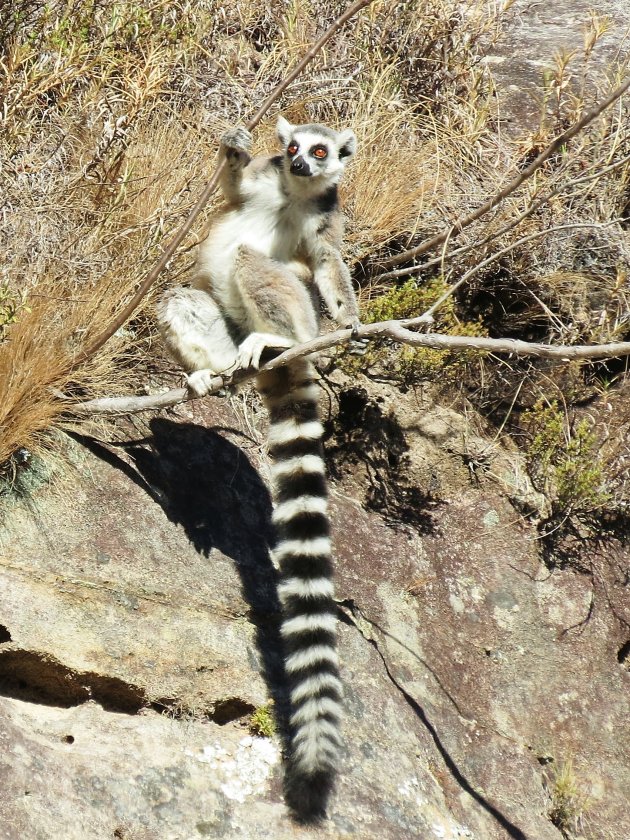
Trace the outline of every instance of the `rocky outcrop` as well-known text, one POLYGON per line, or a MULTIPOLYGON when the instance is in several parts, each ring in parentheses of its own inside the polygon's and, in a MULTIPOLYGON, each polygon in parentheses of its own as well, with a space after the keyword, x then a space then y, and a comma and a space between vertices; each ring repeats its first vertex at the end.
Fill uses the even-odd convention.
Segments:
POLYGON ((535 133, 541 118, 541 106, 545 98, 541 89, 544 74, 555 70, 555 56, 562 53, 574 55, 564 79, 570 79, 578 91, 584 83, 584 76, 588 77, 587 94, 592 95, 600 89, 609 90, 610 69, 624 59, 627 29, 630 24, 630 8, 624 0, 599 0, 596 6, 587 0, 557 0, 553 4, 539 3, 513 3, 506 17, 505 30, 484 61, 490 70, 495 81, 499 103, 499 117, 503 125, 503 130, 518 136, 524 129, 535 133), (601 21, 608 22, 605 30, 586 60, 581 52, 585 39, 585 31, 591 18, 591 9, 601 21))
POLYGON ((630 836, 627 703, 630 685, 626 555, 603 546, 589 573, 547 569, 540 561, 538 534, 508 500, 527 490, 515 455, 472 435, 469 421, 447 409, 431 407, 415 396, 355 385, 342 391, 340 407, 329 423, 328 453, 333 476, 332 502, 345 701, 345 752, 342 775, 325 824, 314 830, 294 826, 282 802, 280 741, 250 734, 251 713, 273 700, 282 705, 275 570, 271 564, 263 421, 248 401, 246 413, 215 397, 151 421, 148 436, 128 428, 124 445, 77 438, 69 442, 67 474, 24 500, 4 504, 0 551, 0 736, 2 743, 0 816, 7 839, 103 840, 190 840, 197 837, 455 838, 553 840, 563 835, 618 839, 630 836), (577 795, 558 812, 567 776, 577 795))

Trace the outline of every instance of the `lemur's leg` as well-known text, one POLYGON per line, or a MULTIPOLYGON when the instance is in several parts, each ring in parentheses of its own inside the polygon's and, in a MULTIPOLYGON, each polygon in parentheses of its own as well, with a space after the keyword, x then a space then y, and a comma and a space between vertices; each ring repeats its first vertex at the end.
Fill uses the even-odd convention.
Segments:
POLYGON ((349 271, 338 252, 331 248, 320 248, 318 255, 318 261, 315 265, 313 271, 314 281, 320 292, 333 319, 342 326, 349 326, 355 328, 359 326, 359 313, 349 271))
POLYGON ((343 230, 343 220, 340 212, 334 212, 324 219, 314 235, 304 243, 314 282, 326 304, 332 318, 342 327, 350 326, 355 330, 359 325, 359 310, 349 270, 341 256, 341 249, 343 230))
POLYGON ((225 159, 226 163, 222 170, 220 177, 220 186, 226 200, 232 204, 238 203, 242 197, 241 187, 243 170, 251 160, 250 152, 252 141, 250 132, 242 127, 238 127, 225 133, 221 138, 220 159, 225 159))
POLYGON ((208 392, 213 378, 234 368, 238 358, 238 349, 219 308, 207 292, 197 289, 176 288, 164 295, 157 305, 157 320, 162 335, 171 353, 188 373, 188 385, 197 396, 202 396, 208 392))
POLYGON ((248 315, 251 334, 239 345, 239 361, 242 367, 259 367, 261 354, 265 348, 287 348, 314 338, 318 333, 318 321, 310 292, 292 271, 282 263, 269 258, 249 247, 240 246, 234 265, 234 280, 238 287, 248 315))

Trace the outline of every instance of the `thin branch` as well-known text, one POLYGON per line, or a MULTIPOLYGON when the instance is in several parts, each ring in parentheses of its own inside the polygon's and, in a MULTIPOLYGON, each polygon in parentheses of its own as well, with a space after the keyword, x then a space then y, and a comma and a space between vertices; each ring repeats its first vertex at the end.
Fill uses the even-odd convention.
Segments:
MULTIPOLYGON (((347 343, 351 338, 384 338, 412 346, 454 351, 469 350, 519 356, 531 356, 548 359, 561 363, 577 359, 600 359, 621 357, 630 355, 630 341, 596 345, 551 345, 504 338, 500 339, 415 332, 408 328, 416 326, 422 319, 416 318, 362 325, 354 335, 350 329, 337 330, 285 351, 261 367, 261 371, 271 370, 302 357, 347 343)), ((81 416, 100 413, 121 414, 172 407, 195 397, 187 388, 180 388, 155 396, 100 398, 74 404, 68 399, 68 413, 81 416)), ((217 376, 212 383, 210 394, 252 378, 260 371, 240 369, 230 376, 217 376)))
POLYGON ((517 189, 537 171, 543 163, 605 110, 622 96, 630 86, 630 76, 601 102, 585 113, 582 118, 557 137, 521 172, 502 189, 474 211, 459 219, 448 229, 425 240, 418 245, 387 260, 382 263, 383 267, 389 268, 414 258, 442 244, 448 238, 455 238, 464 228, 468 226, 491 210, 517 189))
POLYGON ((428 318, 432 319, 435 312, 452 294, 478 272, 493 262, 511 251, 536 239, 556 232, 574 229, 601 229, 628 220, 622 217, 603 223, 575 223, 553 227, 538 231, 511 243, 474 266, 444 292, 437 301, 417 319, 418 324, 425 322, 428 318))
POLYGON ((556 196, 579 185, 595 180, 620 168, 630 162, 630 154, 612 164, 596 172, 573 179, 559 185, 543 195, 537 198, 518 215, 503 227, 491 233, 481 240, 464 245, 448 253, 443 252, 438 256, 424 263, 394 270, 377 275, 370 280, 373 282, 411 276, 436 265, 441 264, 471 251, 483 248, 491 242, 498 240, 513 229, 556 196))
MULTIPOLYGON (((221 161, 184 223, 164 250, 160 258, 142 282, 135 294, 114 320, 73 362, 71 370, 75 370, 98 351, 127 320, 135 310, 190 230, 199 214, 216 188, 224 163, 221 161)), ((285 79, 280 82, 246 125, 250 131, 254 129, 269 109, 279 98, 286 89, 298 76, 339 28, 362 9, 371 4, 375 0, 355 0, 331 25, 322 35, 285 79)))

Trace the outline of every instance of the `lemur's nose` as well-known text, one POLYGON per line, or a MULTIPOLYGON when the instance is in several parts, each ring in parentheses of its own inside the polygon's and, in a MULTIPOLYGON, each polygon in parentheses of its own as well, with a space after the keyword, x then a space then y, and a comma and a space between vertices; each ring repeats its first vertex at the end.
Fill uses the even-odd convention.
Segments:
POLYGON ((301 155, 296 157, 292 160, 290 168, 290 172, 295 175, 301 175, 305 176, 310 174, 310 169, 307 163, 301 155))

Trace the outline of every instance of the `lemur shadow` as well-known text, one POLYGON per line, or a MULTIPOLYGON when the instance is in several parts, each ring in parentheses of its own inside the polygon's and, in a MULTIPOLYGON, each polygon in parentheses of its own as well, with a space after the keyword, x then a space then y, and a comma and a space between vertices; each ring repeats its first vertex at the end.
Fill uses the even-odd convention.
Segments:
POLYGON ((277 592, 277 574, 268 553, 273 544, 273 530, 271 522, 272 503, 268 490, 242 450, 212 430, 196 425, 155 418, 150 423, 152 438, 113 445, 124 449, 133 465, 93 439, 77 434, 72 435, 95 455, 123 472, 161 506, 170 521, 182 526, 195 549, 206 558, 214 548, 233 560, 240 579, 243 595, 249 607, 250 618, 256 629, 256 646, 260 661, 260 669, 274 706, 280 736, 286 749, 288 734, 288 693, 280 633, 280 605, 277 592))

